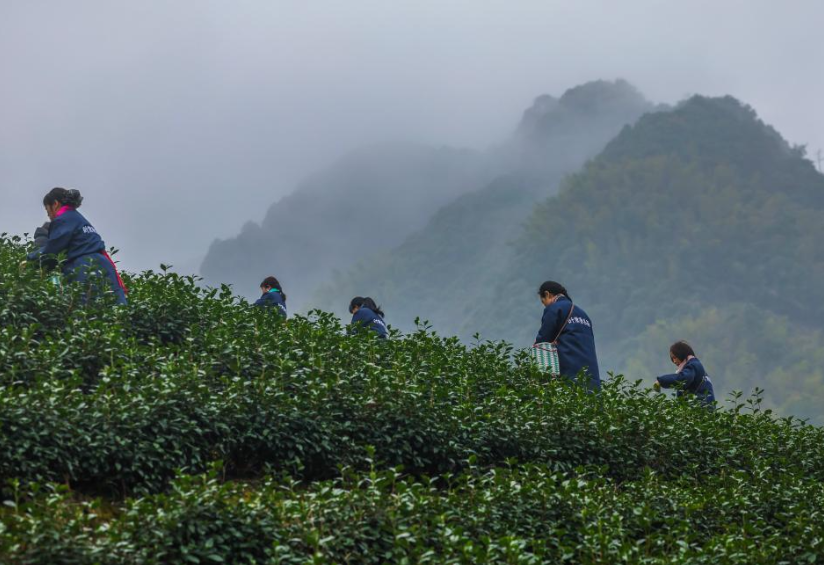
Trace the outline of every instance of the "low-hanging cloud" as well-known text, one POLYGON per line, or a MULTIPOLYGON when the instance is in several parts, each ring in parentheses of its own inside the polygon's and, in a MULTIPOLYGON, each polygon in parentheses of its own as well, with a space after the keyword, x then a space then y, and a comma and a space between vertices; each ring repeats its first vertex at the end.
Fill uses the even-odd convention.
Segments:
POLYGON ((5 2, 0 12, 0 231, 29 232, 44 219, 38 202, 50 186, 79 187, 87 196, 85 208, 110 245, 119 246, 125 267, 138 270, 171 261, 194 269, 214 238, 234 235, 246 220, 261 220, 268 205, 292 190, 299 179, 357 145, 388 137, 481 148, 507 137, 532 99, 542 93, 560 94, 568 87, 596 78, 627 78, 655 102, 674 102, 691 93, 732 94, 749 103, 792 142, 808 144, 812 152, 824 147, 824 114, 818 110, 823 80, 817 71, 822 44, 818 23, 824 20, 824 4, 811 0, 782 4, 765 0, 751 1, 668 3, 646 0, 617 3, 532 0, 520 2, 424 1, 402 5, 371 0, 346 2, 239 1, 115 2, 100 0, 52 2, 5 2))

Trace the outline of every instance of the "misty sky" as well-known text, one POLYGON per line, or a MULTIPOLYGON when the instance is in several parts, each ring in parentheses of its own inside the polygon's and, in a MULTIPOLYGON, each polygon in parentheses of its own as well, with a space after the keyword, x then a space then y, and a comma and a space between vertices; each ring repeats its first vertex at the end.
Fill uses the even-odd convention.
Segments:
POLYGON ((271 203, 290 191, 301 178, 361 144, 392 137, 483 149, 510 134, 524 109, 541 93, 560 95, 566 88, 588 80, 626 78, 654 102, 674 102, 690 94, 733 94, 750 104, 792 143, 807 143, 811 153, 824 148, 823 2, 759 0, 724 1, 446 0, 385 1, 251 0, 0 0, 0 232, 29 233, 46 218, 39 202, 52 185, 79 188, 87 198, 82 209, 128 269, 144 269, 169 261, 193 270, 214 238, 234 235, 246 220, 260 220, 271 203))

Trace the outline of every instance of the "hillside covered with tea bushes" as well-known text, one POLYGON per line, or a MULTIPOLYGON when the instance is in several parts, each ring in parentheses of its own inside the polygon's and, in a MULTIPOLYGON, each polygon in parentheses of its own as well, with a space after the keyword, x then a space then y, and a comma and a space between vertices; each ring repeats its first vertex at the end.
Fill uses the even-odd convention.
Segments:
POLYGON ((382 342, 367 332, 349 336, 338 319, 320 312, 284 320, 234 297, 227 288, 204 290, 193 279, 162 271, 125 276, 131 304, 117 309, 102 300, 83 306, 77 287, 56 285, 35 269, 19 270, 27 242, 4 236, 0 243, 0 563, 466 563, 489 562, 514 563, 817 563, 824 551, 824 430, 762 411, 756 398, 733 400, 716 413, 651 391, 648 382, 612 377, 599 395, 543 379, 523 354, 505 343, 480 342, 469 346, 423 328, 382 342))

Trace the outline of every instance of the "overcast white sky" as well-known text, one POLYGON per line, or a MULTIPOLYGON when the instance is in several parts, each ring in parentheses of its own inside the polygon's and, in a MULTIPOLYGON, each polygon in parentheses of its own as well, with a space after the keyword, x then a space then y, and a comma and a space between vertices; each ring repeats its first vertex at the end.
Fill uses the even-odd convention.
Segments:
POLYGON ((817 0, 715 0, 709 1, 601 0, 413 0, 328 0, 0 0, 0 231, 30 232, 45 219, 39 202, 52 185, 79 188, 85 195, 84 211, 110 245, 120 247, 122 264, 131 269, 156 267, 161 261, 189 265, 205 252, 213 238, 234 235, 246 220, 260 220, 270 204, 293 189, 299 179, 359 144, 389 137, 483 148, 507 136, 533 98, 542 93, 560 94, 568 87, 591 79, 627 78, 654 102, 674 102, 690 94, 733 94, 750 104, 790 141, 824 149, 824 33, 824 2, 817 0))

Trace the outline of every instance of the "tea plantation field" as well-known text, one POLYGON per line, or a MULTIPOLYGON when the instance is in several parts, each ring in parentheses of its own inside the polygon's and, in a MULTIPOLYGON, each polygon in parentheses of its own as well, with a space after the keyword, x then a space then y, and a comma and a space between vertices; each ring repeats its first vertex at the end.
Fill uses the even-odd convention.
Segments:
POLYGON ((650 375, 643 384, 615 376, 598 395, 543 380, 522 353, 503 343, 479 343, 470 347, 424 330, 382 342, 369 334, 347 335, 339 320, 320 312, 286 321, 236 300, 229 289, 203 290, 192 279, 161 271, 125 277, 131 291, 129 307, 113 308, 100 301, 84 306, 77 288, 55 286, 35 268, 18 269, 26 247, 20 239, 0 238, 0 561, 4 563, 723 563, 824 563, 824 430, 760 410, 757 399, 734 399, 717 413, 649 391, 650 375))

